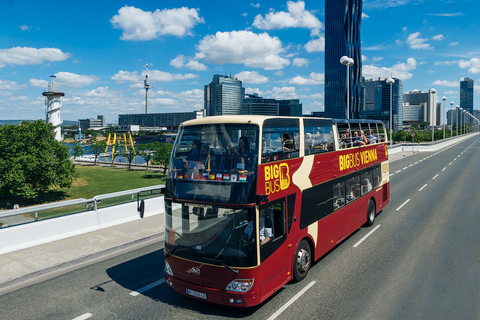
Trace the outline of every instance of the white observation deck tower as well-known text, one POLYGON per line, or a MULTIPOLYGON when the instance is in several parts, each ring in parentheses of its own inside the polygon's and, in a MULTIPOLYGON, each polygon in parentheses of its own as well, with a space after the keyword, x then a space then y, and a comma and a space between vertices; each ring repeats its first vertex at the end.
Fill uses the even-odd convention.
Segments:
POLYGON ((52 81, 48 83, 48 89, 41 94, 46 97, 45 101, 46 109, 46 122, 51 123, 54 127, 55 134, 55 138, 58 142, 62 140, 61 125, 63 121, 60 117, 60 111, 62 104, 60 98, 66 94, 59 92, 58 85, 54 80, 55 76, 51 76, 52 81))

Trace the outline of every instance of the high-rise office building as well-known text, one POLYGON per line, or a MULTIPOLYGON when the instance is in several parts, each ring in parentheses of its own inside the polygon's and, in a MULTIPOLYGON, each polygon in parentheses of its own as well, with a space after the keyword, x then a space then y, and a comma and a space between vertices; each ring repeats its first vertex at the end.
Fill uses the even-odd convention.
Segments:
POLYGON ((473 114, 474 89, 474 83, 473 79, 467 78, 463 78, 460 83, 460 108, 461 108, 465 110, 471 114, 473 114))
POLYGON ((236 78, 229 76, 215 75, 211 83, 205 86, 204 91, 204 103, 206 112, 206 116, 225 115, 236 115, 241 114, 241 107, 243 99, 245 95, 245 90, 242 86, 242 82, 236 78))
POLYGON ((404 109, 403 108, 403 81, 396 78, 392 78, 395 82, 391 85, 388 83, 386 78, 379 78, 378 80, 368 79, 364 81, 365 103, 364 109, 360 111, 361 118, 366 119, 379 120, 383 121, 388 128, 390 121, 390 106, 392 103, 392 123, 393 131, 402 130, 403 126, 404 109))
MULTIPOLYGON (((423 116, 420 122, 427 122, 431 125, 442 125, 441 117, 437 117, 437 93, 435 89, 431 89, 431 90, 423 92, 418 90, 410 91, 403 95, 404 110, 411 107, 416 106, 423 106, 422 110, 423 116)), ((442 110, 439 111, 442 113, 442 110)))
POLYGON ((326 117, 337 118, 347 118, 347 97, 349 97, 349 118, 359 118, 360 114, 362 79, 362 66, 360 33, 362 13, 362 0, 325 0, 325 54, 325 111, 326 117), (354 59, 354 64, 350 67, 340 64, 340 57, 345 56, 354 59), (348 95, 347 92, 347 70, 349 74, 348 95))

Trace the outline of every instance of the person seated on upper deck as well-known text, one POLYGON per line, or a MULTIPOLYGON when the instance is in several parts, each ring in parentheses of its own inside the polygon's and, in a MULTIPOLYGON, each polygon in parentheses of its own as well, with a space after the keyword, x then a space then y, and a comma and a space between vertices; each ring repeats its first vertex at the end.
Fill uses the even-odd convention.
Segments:
POLYGON ((358 131, 355 131, 354 133, 353 142, 353 146, 364 146, 365 144, 364 140, 363 139, 359 134, 358 131))
POLYGON ((377 137, 374 135, 373 135, 371 130, 369 130, 369 134, 366 136, 368 143, 369 144, 373 144, 377 143, 377 137))
POLYGON ((235 158, 236 168, 239 169, 243 170, 249 167, 251 160, 252 150, 250 149, 250 145, 247 138, 244 136, 239 137, 238 147, 231 148, 231 144, 228 144, 228 154, 231 155, 238 156, 236 157, 235 158), (233 148, 233 153, 232 151, 233 148))
POLYGON ((200 157, 201 147, 202 149, 202 144, 200 140, 199 139, 195 139, 192 143, 192 146, 190 151, 188 151, 187 160, 195 161, 199 161, 200 157))

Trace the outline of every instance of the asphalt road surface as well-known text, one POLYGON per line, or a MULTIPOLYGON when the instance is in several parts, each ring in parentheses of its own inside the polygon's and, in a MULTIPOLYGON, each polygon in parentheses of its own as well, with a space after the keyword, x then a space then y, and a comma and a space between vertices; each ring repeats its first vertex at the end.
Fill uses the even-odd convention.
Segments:
POLYGON ((163 241, 145 246, 0 296, 0 319, 227 319, 330 319, 480 319, 480 202, 479 198, 480 156, 480 138, 476 136, 436 153, 421 152, 390 163, 391 201, 370 228, 361 228, 315 264, 303 282, 289 284, 260 306, 247 309, 237 309, 207 303, 175 293, 163 283, 163 241))

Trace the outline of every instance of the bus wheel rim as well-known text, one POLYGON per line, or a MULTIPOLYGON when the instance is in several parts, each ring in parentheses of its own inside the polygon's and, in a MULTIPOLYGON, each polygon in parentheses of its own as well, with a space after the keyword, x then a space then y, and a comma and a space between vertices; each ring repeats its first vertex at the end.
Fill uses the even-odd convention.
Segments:
POLYGON ((304 273, 308 271, 310 264, 310 255, 308 251, 304 248, 303 248, 299 250, 297 258, 297 268, 299 272, 303 274, 304 273))

